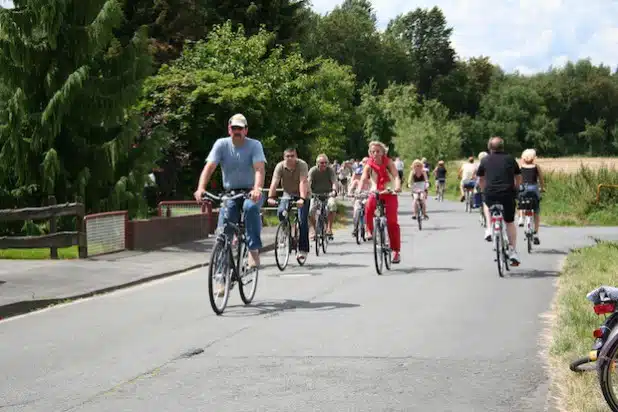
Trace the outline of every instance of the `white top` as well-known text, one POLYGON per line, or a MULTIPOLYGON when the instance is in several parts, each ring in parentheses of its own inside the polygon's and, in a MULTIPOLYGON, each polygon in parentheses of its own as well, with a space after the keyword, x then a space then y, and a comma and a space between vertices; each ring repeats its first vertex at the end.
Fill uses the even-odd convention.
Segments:
POLYGON ((404 169, 404 164, 402 160, 400 159, 398 160, 396 160, 395 163, 396 169, 399 171, 403 171, 404 169))
POLYGON ((462 165, 462 180, 471 180, 475 173, 477 168, 475 164, 471 163, 466 163, 462 165))

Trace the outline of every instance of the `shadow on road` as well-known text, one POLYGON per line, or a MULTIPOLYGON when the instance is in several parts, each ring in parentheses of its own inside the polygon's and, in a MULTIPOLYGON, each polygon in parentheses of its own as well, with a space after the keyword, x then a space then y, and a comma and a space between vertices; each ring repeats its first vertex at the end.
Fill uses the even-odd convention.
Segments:
POLYGON ((284 311, 301 309, 302 310, 321 311, 360 307, 360 304, 336 302, 315 302, 300 300, 293 300, 288 299, 277 301, 268 301, 260 302, 246 306, 240 305, 229 306, 223 316, 239 317, 252 316, 262 316, 272 314, 277 314, 284 311))
POLYGON ((569 249, 569 251, 560 250, 556 249, 536 249, 532 251, 536 254, 558 255, 568 255, 571 251, 572 253, 572 249, 569 249))
POLYGON ((535 270, 537 269, 519 271, 515 269, 509 273, 508 277, 517 278, 540 278, 557 277, 561 274, 557 271, 551 270, 535 270))
POLYGON ((461 271, 461 268, 443 268, 437 267, 433 268, 423 267, 409 267, 405 268, 397 268, 390 271, 386 271, 382 274, 388 276, 389 273, 392 273, 396 275, 401 274, 411 274, 421 272, 450 272, 461 271))
POLYGON ((307 262, 306 266, 311 269, 334 268, 355 268, 368 267, 370 263, 366 264, 356 264, 334 263, 313 263, 307 262))
POLYGON ((433 227, 429 226, 427 227, 423 226, 423 231, 444 231, 448 230, 459 229, 456 227, 433 227))
POLYGON ((4 284, 5 283, 7 282, 5 281, 0 280, 0 285, 4 284))

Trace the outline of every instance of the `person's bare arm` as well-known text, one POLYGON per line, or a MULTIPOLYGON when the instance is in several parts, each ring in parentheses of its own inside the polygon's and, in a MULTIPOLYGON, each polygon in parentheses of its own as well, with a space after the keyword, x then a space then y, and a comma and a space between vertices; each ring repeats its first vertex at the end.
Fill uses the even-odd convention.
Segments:
POLYGON ((255 172, 255 182, 254 187, 253 189, 257 191, 261 191, 264 185, 265 175, 265 163, 263 162, 257 162, 252 165, 254 166, 253 167, 255 172))
POLYGON ((398 171, 395 165, 392 161, 390 161, 388 166, 390 174, 395 177, 395 189, 393 189, 397 192, 401 191, 402 184, 399 175, 398 171))
POLYGON ((279 166, 277 166, 274 171, 273 175, 269 189, 268 196, 270 198, 275 198, 276 194, 276 190, 279 185, 280 181, 280 179, 279 166))
POLYGON ((544 176, 542 172, 540 167, 537 165, 538 176, 540 185, 540 190, 544 191, 545 189, 545 183, 544 176))
POLYGON ((210 180, 218 164, 214 162, 207 162, 202 171, 199 179, 198 186, 198 190, 205 191, 206 187, 210 180))

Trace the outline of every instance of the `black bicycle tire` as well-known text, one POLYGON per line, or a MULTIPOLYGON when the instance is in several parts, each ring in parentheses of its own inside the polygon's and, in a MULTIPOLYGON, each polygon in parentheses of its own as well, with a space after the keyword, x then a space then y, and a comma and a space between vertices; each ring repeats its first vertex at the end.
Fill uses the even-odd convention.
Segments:
POLYGON ((208 280, 209 300, 212 308, 216 315, 220 316, 224 312, 228 302, 230 294, 230 286, 231 280, 229 276, 225 285, 225 293, 223 303, 221 308, 217 307, 214 298, 214 289, 213 280, 214 272, 218 266, 215 259, 221 254, 227 261, 225 268, 226 275, 229 271, 229 258, 230 260, 229 252, 226 248, 225 243, 217 241, 212 250, 209 263, 208 280))
POLYGON ((579 373, 590 371, 590 369, 586 370, 587 369, 582 369, 581 366, 594 362, 588 357, 582 357, 577 359, 570 363, 569 367, 571 371, 579 373))
POLYGON ((374 223, 373 235, 374 257, 374 261, 377 274, 381 276, 383 269, 383 255, 382 250, 378 251, 378 242, 383 240, 378 240, 379 234, 379 230, 378 226, 380 225, 376 220, 374 223))
POLYGON ((422 218, 423 220, 422 213, 422 203, 419 201, 417 201, 417 220, 419 231, 422 230, 422 218))
POLYGON ((242 263, 244 260, 244 255, 249 253, 247 245, 243 240, 239 245, 239 257, 237 265, 238 274, 238 278, 239 292, 241 299, 245 305, 250 304, 253 300, 256 294, 259 275, 259 267, 255 269, 255 277, 252 283, 252 292, 248 294, 245 293, 245 286, 242 281, 241 275, 242 267, 242 263))
POLYGON ((503 257, 502 252, 503 254, 501 242, 502 244, 502 239, 501 234, 494 234, 494 244, 496 252, 496 260, 498 268, 498 273, 499 277, 504 277, 502 262, 503 257))
POLYGON ((315 237, 314 241, 315 245, 315 250, 316 256, 319 256, 320 242, 320 236, 321 230, 320 225, 321 227, 320 218, 316 219, 316 226, 314 235, 315 237))
MULTIPOLYGON (((383 247, 382 249, 384 257, 384 264, 388 272, 389 271, 390 271, 392 267, 392 256, 390 246, 390 237, 389 239, 389 245, 386 247, 383 247)), ((382 242, 384 246, 386 246, 385 243, 384 238, 385 240, 384 232, 388 233, 387 228, 382 227, 382 242)))
POLYGON ((355 214, 354 219, 354 233, 356 234, 355 239, 356 242, 359 246, 361 243, 360 222, 360 211, 359 211, 355 214))
POLYGON ((307 255, 303 260, 299 259, 300 245, 300 223, 298 219, 294 219, 294 227, 295 235, 293 238, 295 239, 294 243, 296 246, 294 250, 296 253, 296 260, 299 265, 303 267, 306 262, 307 255))
POLYGON ((323 254, 326 254, 329 240, 329 235, 326 234, 325 224, 324 220, 322 223, 322 230, 321 245, 323 254))
POLYGON ((279 237, 288 224, 287 219, 278 224, 276 232, 275 241, 275 248, 274 252, 276 264, 280 271, 284 271, 289 263, 290 252, 291 254, 290 247, 291 240, 290 238, 291 234, 288 230, 287 245, 287 256, 284 260, 284 264, 280 262, 280 258, 278 250, 279 250, 279 237))
POLYGON ((364 220, 365 219, 364 212, 361 217, 361 237, 364 243, 367 239, 366 238, 366 228, 364 220))
POLYGON ((503 238, 502 243, 502 250, 504 262, 504 267, 506 271, 510 271, 510 266, 508 253, 509 242, 505 243, 503 238))
POLYGON ((611 410, 614 412, 618 412, 618 400, 614 395, 611 386, 610 374, 612 373, 611 369, 612 363, 618 352, 618 335, 615 334, 611 337, 605 343, 601 351, 597 360, 597 372, 599 383, 603 396, 611 410))

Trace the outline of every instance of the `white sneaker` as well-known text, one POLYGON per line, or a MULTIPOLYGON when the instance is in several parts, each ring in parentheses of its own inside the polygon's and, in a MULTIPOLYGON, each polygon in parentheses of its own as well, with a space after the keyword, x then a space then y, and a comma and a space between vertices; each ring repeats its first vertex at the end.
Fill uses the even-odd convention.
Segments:
POLYGON ((517 252, 513 249, 512 248, 509 252, 509 259, 512 266, 519 266, 520 262, 520 260, 517 252))
POLYGON ((489 242, 490 241, 492 240, 492 232, 490 228, 486 228, 484 236, 484 239, 489 242))

